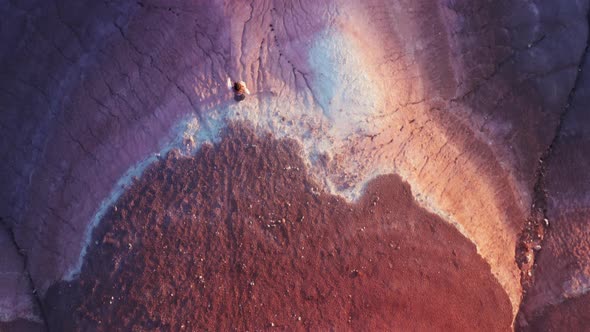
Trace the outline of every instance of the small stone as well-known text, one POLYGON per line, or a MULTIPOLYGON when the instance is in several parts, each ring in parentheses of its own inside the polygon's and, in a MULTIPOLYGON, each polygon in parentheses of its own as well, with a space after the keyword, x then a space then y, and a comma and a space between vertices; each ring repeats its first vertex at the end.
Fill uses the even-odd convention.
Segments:
POLYGON ((536 251, 542 250, 540 249, 542 248, 541 245, 536 245, 532 248, 536 251))
POLYGON ((546 218, 545 219, 544 217, 543 222, 546 227, 549 227, 549 220, 546 218))

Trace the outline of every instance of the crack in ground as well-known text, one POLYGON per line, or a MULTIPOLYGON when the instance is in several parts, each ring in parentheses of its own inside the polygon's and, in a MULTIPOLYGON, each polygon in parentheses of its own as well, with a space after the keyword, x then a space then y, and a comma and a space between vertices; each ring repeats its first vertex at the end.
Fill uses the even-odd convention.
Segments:
POLYGON ((576 76, 574 82, 567 99, 566 104, 559 117, 554 135, 549 145, 542 154, 539 160, 535 175, 536 179, 533 190, 533 202, 531 206, 531 212, 526 222, 525 227, 521 233, 519 239, 516 249, 516 261, 521 271, 521 283, 523 290, 523 297, 534 282, 533 275, 535 263, 535 252, 541 250, 544 237, 550 228, 550 224, 547 213, 548 193, 546 187, 546 174, 548 169, 548 165, 553 156, 553 152, 559 142, 560 137, 564 121, 570 110, 574 100, 576 91, 580 83, 590 47, 590 7, 586 15, 587 31, 587 36, 585 48, 578 63, 576 76))
POLYGON ((29 272, 28 263, 28 257, 25 250, 20 247, 17 243, 13 227, 9 225, 7 220, 0 218, 0 227, 4 228, 8 234, 12 243, 17 250, 19 256, 23 259, 24 269, 24 273, 32 289, 31 293, 32 297, 37 305, 39 309, 38 313, 42 321, 45 328, 45 331, 49 331, 49 327, 46 314, 44 308, 43 303, 38 292, 34 282, 29 272))

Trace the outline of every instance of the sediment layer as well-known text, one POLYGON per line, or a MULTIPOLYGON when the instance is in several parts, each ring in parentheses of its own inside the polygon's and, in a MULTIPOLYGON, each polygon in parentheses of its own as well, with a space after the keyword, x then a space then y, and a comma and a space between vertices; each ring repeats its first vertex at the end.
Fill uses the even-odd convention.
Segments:
POLYGON ((296 143, 286 140, 278 141, 270 136, 259 138, 250 130, 239 125, 230 128, 217 146, 206 145, 193 157, 180 156, 176 150, 149 167, 142 178, 133 183, 96 229, 79 278, 52 286, 47 297, 51 328, 57 330, 165 329, 180 330, 256 330, 274 327, 288 330, 317 329, 396 329, 509 330, 513 318, 508 297, 472 244, 448 223, 419 207, 413 199, 410 187, 396 176, 382 176, 372 181, 358 203, 351 204, 322 190, 307 174, 296 143))
POLYGON ((173 147, 190 157, 199 152, 204 143, 220 142, 224 128, 233 121, 247 121, 259 137, 289 138, 297 142, 304 170, 322 194, 341 198, 341 204, 362 204, 365 186, 378 176, 396 174, 409 186, 416 204, 445 222, 471 242, 509 298, 513 316, 520 309, 522 293, 521 276, 525 282, 524 325, 543 312, 544 308, 587 291, 588 273, 586 218, 589 205, 584 171, 587 165, 585 117, 569 106, 576 102, 581 111, 587 101, 581 96, 587 84, 581 60, 587 55, 588 2, 440 1, 305 1, 276 3, 268 1, 145 1, 95 2, 97 1, 0 3, 2 18, 0 64, 1 152, 7 162, 0 165, 2 185, 0 215, 13 232, 17 248, 27 252, 27 270, 39 301, 56 282, 79 282, 94 227, 109 227, 110 209, 125 194, 134 176, 143 181, 141 170, 154 167, 173 147), (253 94, 237 105, 225 86, 228 77, 245 81, 253 94), (570 262, 566 273, 558 276, 552 269, 555 262, 570 262), (547 193, 547 205, 539 211, 537 196, 547 193), (545 230, 543 218, 556 227, 545 230))

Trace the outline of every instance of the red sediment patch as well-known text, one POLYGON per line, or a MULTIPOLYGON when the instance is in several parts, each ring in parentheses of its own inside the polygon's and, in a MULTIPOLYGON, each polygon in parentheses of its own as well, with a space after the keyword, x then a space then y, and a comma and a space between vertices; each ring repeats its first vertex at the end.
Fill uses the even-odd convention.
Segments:
POLYGON ((511 307, 507 296, 471 243, 446 222, 418 207, 413 200, 409 187, 396 176, 382 176, 372 182, 359 202, 351 205, 338 197, 321 192, 307 175, 296 144, 292 141, 258 137, 246 128, 231 125, 222 141, 217 146, 204 146, 195 157, 183 157, 173 152, 149 168, 109 212, 95 231, 79 279, 55 285, 48 292, 45 303, 49 323, 55 330, 172 329, 200 330, 321 329, 349 330, 417 329, 476 330, 501 331, 510 329, 512 318, 511 307))

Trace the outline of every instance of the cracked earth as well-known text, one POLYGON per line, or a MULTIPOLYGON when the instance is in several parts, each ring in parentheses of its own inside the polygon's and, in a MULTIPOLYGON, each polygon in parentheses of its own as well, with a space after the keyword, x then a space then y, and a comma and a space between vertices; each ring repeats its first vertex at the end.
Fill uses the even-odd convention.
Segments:
POLYGON ((589 2, 525 1, 260 1, 5 1, 0 1, 0 126, 2 130, 0 177, 3 189, 0 201, 0 331, 165 330, 318 330, 582 330, 590 328, 590 227, 590 157, 589 20, 589 2), (226 86, 227 78, 245 81, 252 94, 238 104, 226 86))

